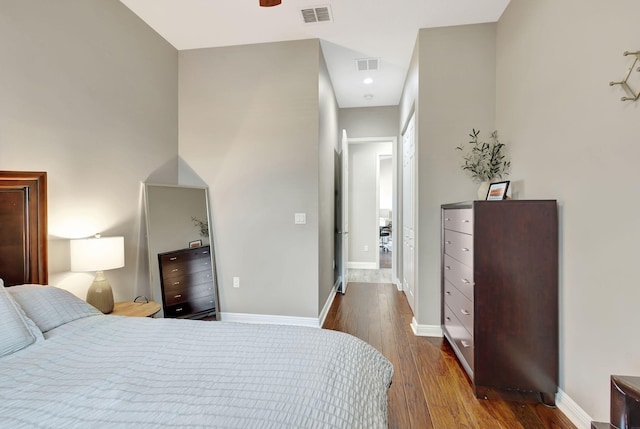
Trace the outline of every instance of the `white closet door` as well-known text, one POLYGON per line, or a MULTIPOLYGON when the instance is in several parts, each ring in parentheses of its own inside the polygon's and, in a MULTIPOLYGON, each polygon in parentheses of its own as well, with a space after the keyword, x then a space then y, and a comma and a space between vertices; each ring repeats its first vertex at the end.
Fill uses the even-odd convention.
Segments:
POLYGON ((412 116, 402 137, 403 147, 403 182, 402 187, 403 225, 403 290, 407 297, 410 306, 415 315, 415 302, 416 298, 415 287, 415 194, 416 191, 415 180, 416 173, 415 168, 415 115, 412 116))

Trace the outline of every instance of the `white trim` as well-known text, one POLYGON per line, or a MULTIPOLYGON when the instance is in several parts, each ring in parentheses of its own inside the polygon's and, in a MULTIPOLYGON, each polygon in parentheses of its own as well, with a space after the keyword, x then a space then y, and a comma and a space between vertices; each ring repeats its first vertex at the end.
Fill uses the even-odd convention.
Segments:
POLYGON ((590 429, 592 418, 574 401, 561 389, 559 389, 556 395, 556 404, 559 410, 568 417, 570 421, 579 429, 590 429))
POLYGON ((229 313, 221 312, 221 320, 227 322, 251 323, 260 324, 292 325, 320 328, 319 318, 285 316, 275 315, 248 314, 244 313, 229 313))
POLYGON ((372 269, 374 270, 379 268, 376 266, 376 262, 348 262, 347 264, 347 268, 354 269, 372 269))
POLYGON ((411 322, 410 326, 415 336, 438 337, 443 337, 443 333, 441 327, 438 325, 419 325, 414 317, 411 322))
POLYGON ((395 136, 391 136, 389 137, 370 137, 352 138, 348 138, 348 144, 353 144, 374 143, 392 142, 396 141, 397 137, 395 136))
POLYGON ((392 282, 396 287, 398 291, 402 292, 403 291, 402 286, 402 284, 400 280, 397 277, 393 279, 392 282))
POLYGON ((329 311, 336 295, 337 289, 339 284, 341 280, 339 278, 334 285, 330 293, 320 314, 319 319, 319 327, 323 326, 329 311))

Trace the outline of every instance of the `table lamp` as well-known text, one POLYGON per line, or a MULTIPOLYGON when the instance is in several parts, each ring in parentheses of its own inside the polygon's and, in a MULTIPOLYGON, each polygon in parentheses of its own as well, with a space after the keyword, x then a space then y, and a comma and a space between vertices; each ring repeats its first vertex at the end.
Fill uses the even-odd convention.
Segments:
POLYGON ((120 268, 124 266, 124 237, 105 237, 101 238, 100 234, 96 234, 95 238, 90 238, 71 240, 70 245, 70 253, 71 271, 78 272, 96 271, 95 279, 88 290, 86 300, 87 302, 106 314, 113 310, 114 302, 112 288, 104 274, 105 270, 120 268))

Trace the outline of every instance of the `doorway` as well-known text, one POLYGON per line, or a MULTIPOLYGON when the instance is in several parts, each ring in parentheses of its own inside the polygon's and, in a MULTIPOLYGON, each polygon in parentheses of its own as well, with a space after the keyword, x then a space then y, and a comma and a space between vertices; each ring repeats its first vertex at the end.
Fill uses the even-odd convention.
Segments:
POLYGON ((348 139, 348 177, 342 180, 348 182, 348 201, 343 202, 348 206, 345 214, 349 228, 349 247, 347 250, 347 282, 382 283, 393 283, 395 268, 393 248, 393 227, 396 214, 395 206, 396 202, 395 157, 397 137, 382 137, 380 138, 360 138, 348 139))

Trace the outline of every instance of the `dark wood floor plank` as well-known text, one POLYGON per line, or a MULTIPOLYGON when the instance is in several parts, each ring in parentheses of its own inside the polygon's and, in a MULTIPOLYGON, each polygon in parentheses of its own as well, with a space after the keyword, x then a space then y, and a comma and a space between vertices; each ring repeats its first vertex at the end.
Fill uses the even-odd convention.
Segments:
POLYGON ((391 284, 349 283, 346 295, 337 294, 323 327, 349 333, 368 342, 382 353, 394 365, 394 378, 388 394, 389 429, 447 429, 456 428, 481 429, 577 429, 559 410, 523 398, 507 401, 500 397, 485 399, 475 398, 471 383, 446 340, 440 338, 416 337, 409 326, 413 315, 404 294, 391 284))

